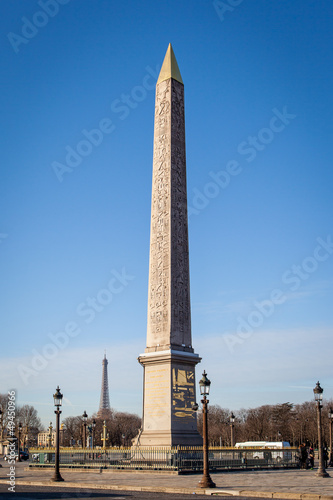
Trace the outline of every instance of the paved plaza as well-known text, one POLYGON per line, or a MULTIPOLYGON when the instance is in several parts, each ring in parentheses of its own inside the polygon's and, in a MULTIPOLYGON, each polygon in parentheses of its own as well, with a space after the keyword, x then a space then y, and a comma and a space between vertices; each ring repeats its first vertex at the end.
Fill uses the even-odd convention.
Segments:
MULTIPOLYGON (((260 470, 225 472, 210 475, 216 484, 216 489, 206 490, 206 495, 218 493, 224 495, 267 498, 321 500, 333 500, 333 469, 327 469, 331 477, 327 478, 320 478, 316 476, 316 470, 260 470)), ((202 475, 198 474, 179 475, 175 473, 158 472, 124 471, 97 470, 81 471, 74 471, 62 468, 61 473, 65 481, 57 484, 57 486, 81 488, 88 490, 95 489, 104 489, 128 491, 143 491, 188 494, 202 494, 203 490, 198 490, 197 485, 202 475)), ((16 484, 35 485, 56 485, 49 482, 54 471, 43 469, 28 469, 27 463, 16 463, 16 484)), ((9 466, 3 461, 3 466, 0 470, 0 483, 7 483, 6 475, 9 471, 9 466)))

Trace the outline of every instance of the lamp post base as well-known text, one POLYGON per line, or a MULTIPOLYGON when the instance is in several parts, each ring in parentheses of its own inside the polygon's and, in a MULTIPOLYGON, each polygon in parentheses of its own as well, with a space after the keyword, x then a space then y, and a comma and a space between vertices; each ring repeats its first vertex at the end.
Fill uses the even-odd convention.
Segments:
POLYGON ((316 476, 319 477, 330 477, 330 475, 324 470, 325 471, 319 470, 316 472, 316 476))
POLYGON ((198 484, 198 487, 201 488, 215 488, 216 486, 216 485, 212 480, 209 474, 208 475, 204 475, 201 480, 198 484))
POLYGON ((57 473, 55 473, 51 480, 53 482, 59 482, 64 481, 64 480, 60 474, 59 472, 57 473))

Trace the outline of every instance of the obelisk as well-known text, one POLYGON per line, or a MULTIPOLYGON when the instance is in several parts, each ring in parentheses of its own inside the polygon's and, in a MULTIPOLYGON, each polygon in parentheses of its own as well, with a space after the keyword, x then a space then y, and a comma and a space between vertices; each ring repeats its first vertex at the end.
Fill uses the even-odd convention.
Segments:
POLYGON ((156 86, 151 221, 147 333, 147 343, 145 351, 138 359, 144 369, 143 424, 141 433, 138 438, 138 445, 147 446, 202 445, 202 439, 197 430, 196 415, 191 406, 195 401, 195 365, 201 360, 192 347, 191 330, 188 231, 186 173, 184 101, 184 86, 171 44, 169 44, 156 86))

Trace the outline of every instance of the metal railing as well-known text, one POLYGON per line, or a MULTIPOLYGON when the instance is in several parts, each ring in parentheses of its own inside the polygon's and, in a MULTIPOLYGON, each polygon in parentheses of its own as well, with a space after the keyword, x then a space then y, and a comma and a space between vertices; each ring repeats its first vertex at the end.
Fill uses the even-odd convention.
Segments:
MULTIPOLYGON (((124 469, 141 470, 173 470, 181 472, 200 472, 203 468, 203 452, 202 447, 179 447, 170 448, 142 448, 144 447, 95 449, 65 448, 60 448, 60 466, 70 468, 124 469)), ((271 449, 264 449, 252 448, 242 449, 219 447, 210 447, 209 452, 209 464, 211 472, 224 470, 285 467, 299 467, 297 448, 271 449)), ((54 467, 55 449, 37 449, 30 449, 30 467, 54 467)))

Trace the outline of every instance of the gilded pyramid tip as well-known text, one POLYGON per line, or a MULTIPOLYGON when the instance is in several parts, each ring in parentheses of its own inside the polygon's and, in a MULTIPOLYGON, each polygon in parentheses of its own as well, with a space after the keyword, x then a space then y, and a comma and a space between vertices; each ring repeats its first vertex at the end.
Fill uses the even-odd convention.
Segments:
POLYGON ((158 84, 167 79, 172 78, 183 84, 182 78, 180 72, 174 52, 170 42, 162 65, 162 67, 158 79, 157 84, 158 84))

